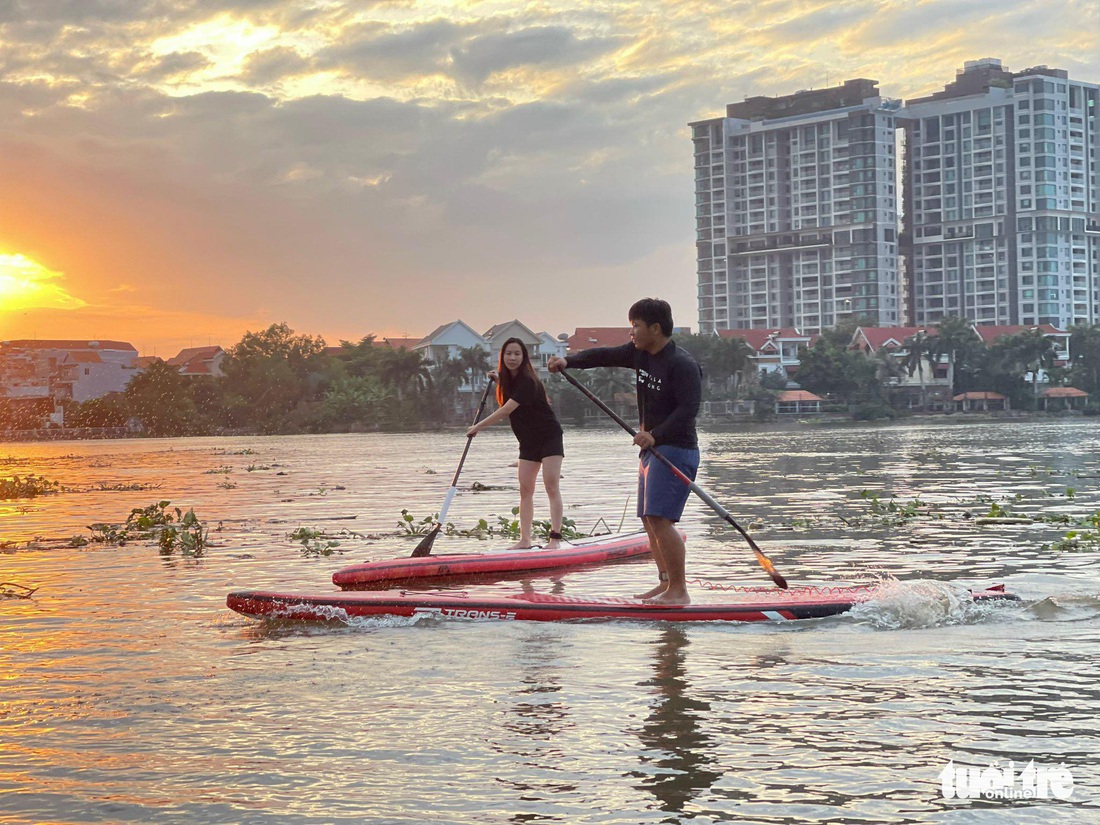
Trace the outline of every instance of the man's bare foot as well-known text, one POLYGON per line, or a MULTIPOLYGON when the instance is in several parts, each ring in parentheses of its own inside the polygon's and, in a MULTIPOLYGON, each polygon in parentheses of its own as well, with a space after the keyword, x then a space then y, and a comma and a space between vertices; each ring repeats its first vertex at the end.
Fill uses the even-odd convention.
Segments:
POLYGON ((522 540, 508 547, 507 550, 524 550, 533 549, 533 545, 529 542, 525 543, 522 540))
POLYGON ((560 541, 555 539, 551 539, 544 545, 544 549, 559 549, 561 545, 560 541))
POLYGON ((670 588, 659 595, 647 600, 655 604, 679 605, 680 606, 690 604, 691 600, 686 590, 677 590, 675 591, 670 588))
POLYGON ((668 586, 667 582, 660 582, 658 585, 645 593, 635 594, 634 598, 641 600, 650 600, 664 592, 668 586))

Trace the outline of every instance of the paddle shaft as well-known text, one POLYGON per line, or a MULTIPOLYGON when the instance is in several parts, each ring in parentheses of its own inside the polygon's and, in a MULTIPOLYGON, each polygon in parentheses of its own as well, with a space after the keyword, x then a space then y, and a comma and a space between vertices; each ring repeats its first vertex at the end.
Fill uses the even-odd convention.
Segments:
MULTIPOLYGON (((666 457, 654 448, 647 448, 648 452, 660 461, 696 495, 739 532, 749 545, 761 566, 779 587, 786 589, 787 584, 784 578, 776 572, 773 564, 759 548, 753 539, 736 521, 726 509, 666 457)), ((578 389, 631 435, 636 436, 637 432, 612 409, 563 369, 561 373, 572 385, 578 389)))
MULTIPOLYGON (((412 553, 412 557, 422 557, 430 554, 435 539, 442 527, 448 511, 456 492, 458 480, 471 445, 474 436, 468 436, 464 449, 434 528, 422 539, 412 553)), ((490 377, 483 393, 475 415, 473 424, 477 424, 485 407, 488 397, 494 382, 490 377)))
MULTIPOLYGON (((443 506, 437 521, 442 524, 455 494, 459 477, 474 437, 467 435, 467 440, 459 462, 455 472, 443 506)), ((474 419, 473 424, 477 424, 481 417, 494 382, 489 379, 480 400, 474 419)))

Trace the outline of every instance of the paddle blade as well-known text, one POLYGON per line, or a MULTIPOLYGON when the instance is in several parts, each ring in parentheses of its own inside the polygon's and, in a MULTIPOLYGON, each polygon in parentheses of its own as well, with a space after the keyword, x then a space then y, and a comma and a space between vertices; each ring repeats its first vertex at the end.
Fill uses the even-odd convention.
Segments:
POLYGON ((442 524, 438 522, 435 527, 423 538, 411 554, 411 557, 421 557, 429 555, 436 537, 441 530, 442 524))
POLYGON ((771 561, 758 549, 754 547, 754 552, 758 562, 762 568, 770 577, 777 586, 782 589, 788 589, 788 584, 784 577, 778 573, 771 561))

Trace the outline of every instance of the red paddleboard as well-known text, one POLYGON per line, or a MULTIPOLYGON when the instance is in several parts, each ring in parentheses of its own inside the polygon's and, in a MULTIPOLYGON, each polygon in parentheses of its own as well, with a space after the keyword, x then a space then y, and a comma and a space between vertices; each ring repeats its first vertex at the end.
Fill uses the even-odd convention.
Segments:
MULTIPOLYGON (((228 594, 227 606, 238 613, 257 618, 316 621, 347 621, 352 617, 387 616, 416 617, 420 616, 479 621, 501 620, 548 621, 595 619, 662 621, 728 621, 733 622, 786 621, 840 615, 860 603, 873 599, 879 588, 873 584, 830 587, 796 587, 785 590, 768 587, 735 588, 729 591, 731 600, 723 603, 702 603, 683 606, 664 606, 631 599, 605 598, 588 599, 536 594, 521 594, 510 596, 478 596, 463 592, 415 592, 391 591, 300 594, 257 591, 239 591, 228 594)), ((970 593, 974 601, 1018 599, 1000 586, 970 593)))
POLYGON ((478 577, 511 576, 548 570, 574 568, 590 565, 610 563, 649 555, 650 551, 647 534, 643 531, 628 533, 612 534, 582 539, 557 549, 504 550, 473 554, 433 555, 392 559, 354 564, 336 571, 332 577, 333 584, 347 590, 367 589, 426 580, 451 581, 478 577))

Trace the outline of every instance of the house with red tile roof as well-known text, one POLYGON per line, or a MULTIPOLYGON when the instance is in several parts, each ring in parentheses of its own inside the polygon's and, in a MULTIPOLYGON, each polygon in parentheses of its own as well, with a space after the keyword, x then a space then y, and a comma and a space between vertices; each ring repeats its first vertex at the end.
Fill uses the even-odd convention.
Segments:
POLYGON ((752 357, 756 364, 758 376, 774 371, 789 376, 798 370, 801 349, 811 347, 818 336, 809 334, 805 334, 794 328, 749 328, 745 329, 726 329, 716 330, 719 336, 726 339, 741 338, 753 351, 752 357))
POLYGON ((166 362, 170 366, 175 367, 181 375, 196 377, 219 377, 223 375, 221 365, 227 354, 220 346, 214 345, 205 347, 187 348, 183 349, 175 356, 166 362))
POLYGON ((566 341, 567 353, 573 353, 592 348, 621 346, 631 341, 630 334, 630 327, 577 327, 574 332, 566 341))
POLYGON ((909 355, 909 342, 917 336, 933 337, 937 335, 936 327, 899 326, 895 327, 859 327, 854 331, 850 348, 861 351, 872 357, 881 352, 893 360, 892 376, 889 380, 892 402, 897 406, 907 406, 911 409, 950 409, 954 407, 951 397, 953 386, 953 377, 950 360, 947 355, 939 356, 934 364, 925 357, 911 375, 904 363, 909 355))
MULTIPOLYGON (((1002 337, 1023 334, 1038 331, 1053 341, 1055 349, 1055 366, 1065 366, 1070 360, 1070 342, 1071 332, 1047 324, 1037 325, 978 325, 974 327, 976 333, 988 347, 1002 337)), ((1041 372, 1038 382, 1042 383, 1046 381, 1045 373, 1041 372)))

